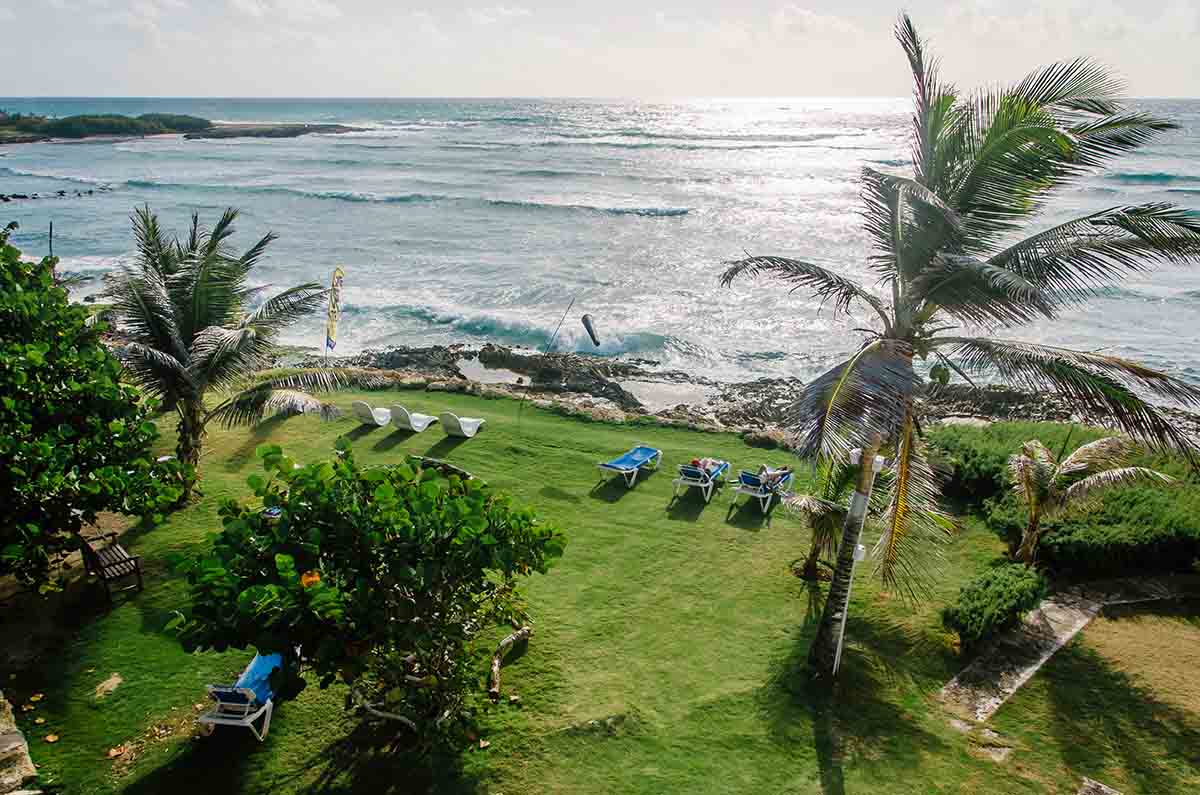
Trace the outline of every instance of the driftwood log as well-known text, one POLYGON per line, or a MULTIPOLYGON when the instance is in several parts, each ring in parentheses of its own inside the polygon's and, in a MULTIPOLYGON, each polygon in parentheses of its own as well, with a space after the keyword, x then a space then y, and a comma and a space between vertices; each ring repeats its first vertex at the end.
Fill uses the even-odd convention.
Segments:
POLYGON ((532 633, 532 627, 527 625, 519 628, 500 642, 493 657, 491 668, 490 682, 488 693, 493 702, 499 701, 501 688, 500 681, 502 663, 504 658, 516 642, 528 640, 532 633))

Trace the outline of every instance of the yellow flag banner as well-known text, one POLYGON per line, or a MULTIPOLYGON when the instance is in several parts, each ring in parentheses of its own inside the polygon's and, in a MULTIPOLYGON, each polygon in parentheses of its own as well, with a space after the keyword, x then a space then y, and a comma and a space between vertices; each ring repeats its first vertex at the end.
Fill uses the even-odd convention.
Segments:
POLYGON ((326 350, 329 351, 334 349, 336 345, 338 320, 340 316, 341 293, 344 276, 344 270, 339 265, 333 273, 329 299, 329 303, 327 319, 327 327, 326 350))

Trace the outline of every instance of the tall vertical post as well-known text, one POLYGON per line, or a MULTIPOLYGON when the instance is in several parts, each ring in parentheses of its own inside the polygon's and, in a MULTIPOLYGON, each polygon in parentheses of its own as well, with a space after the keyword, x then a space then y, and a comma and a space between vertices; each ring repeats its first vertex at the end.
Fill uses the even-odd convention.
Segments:
POLYGON ((861 556, 858 549, 876 474, 883 468, 883 459, 877 455, 882 441, 877 435, 867 448, 853 451, 852 462, 860 465, 855 491, 851 498, 848 512, 845 521, 835 569, 816 636, 810 649, 809 662, 815 676, 833 679, 839 667, 849 607, 849 601, 855 564, 861 556))

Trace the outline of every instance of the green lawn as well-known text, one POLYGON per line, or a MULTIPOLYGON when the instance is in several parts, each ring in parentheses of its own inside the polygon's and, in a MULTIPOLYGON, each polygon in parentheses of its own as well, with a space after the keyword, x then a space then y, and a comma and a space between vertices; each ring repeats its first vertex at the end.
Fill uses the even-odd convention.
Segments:
MULTIPOLYGON (((697 454, 729 458, 737 468, 787 462, 786 454, 747 447, 738 437, 645 425, 626 427, 566 418, 526 405, 519 426, 517 402, 426 393, 374 393, 376 405, 398 400, 429 414, 443 408, 489 420, 478 438, 454 444, 437 428, 416 436, 363 430, 349 417, 329 424, 307 416, 210 434, 202 467, 204 499, 152 530, 128 536, 147 571, 146 590, 110 610, 80 615, 65 647, 3 686, 13 697, 45 692, 37 710, 21 719, 44 778, 66 793, 417 792, 431 787, 438 792, 533 793, 719 792, 738 793, 1075 793, 1081 775, 1121 773, 1121 758, 1088 748, 1058 705, 1082 684, 1063 676, 1042 678, 996 719, 1020 746, 1016 755, 998 764, 973 751, 971 740, 952 729, 933 695, 962 665, 940 625, 938 610, 1002 548, 997 538, 970 520, 948 555, 946 574, 933 601, 916 607, 882 593, 865 566, 855 584, 848 648, 835 703, 803 679, 802 664, 821 598, 788 570, 808 547, 797 520, 780 512, 764 523, 752 505, 727 518, 728 492, 704 507, 695 493, 668 510, 674 465, 697 454), (187 656, 161 629, 186 593, 166 564, 168 553, 198 548, 217 527, 216 508, 221 498, 246 494, 245 478, 258 469, 254 447, 270 439, 302 462, 328 456, 338 436, 350 435, 362 463, 387 463, 413 452, 446 458, 518 497, 567 530, 570 541, 560 565, 526 585, 537 628, 527 651, 504 667, 504 693, 521 695, 519 707, 504 703, 483 721, 490 748, 464 754, 461 769, 417 773, 409 760, 376 757, 357 750, 340 688, 308 688, 298 700, 279 705, 265 744, 230 729, 205 740, 188 740, 186 729, 206 683, 228 681, 247 663, 249 651, 187 656), (665 466, 631 490, 611 481, 598 488, 595 464, 641 441, 664 449, 665 466), (135 745, 136 759, 108 760, 107 749, 151 735, 159 725, 165 738, 135 745), (99 702, 93 688, 116 671, 125 681, 99 702), (53 746, 41 738, 52 730, 62 738, 53 746)), ((1124 723, 1142 746, 1167 746, 1181 729, 1135 718, 1141 702, 1102 691, 1122 686, 1118 676, 1098 677, 1092 697, 1130 715, 1124 723)), ((1194 754, 1177 764, 1123 777, 1140 785, 1125 792, 1170 792, 1200 768, 1194 754)), ((358 395, 344 393, 336 401, 345 408, 358 395)))

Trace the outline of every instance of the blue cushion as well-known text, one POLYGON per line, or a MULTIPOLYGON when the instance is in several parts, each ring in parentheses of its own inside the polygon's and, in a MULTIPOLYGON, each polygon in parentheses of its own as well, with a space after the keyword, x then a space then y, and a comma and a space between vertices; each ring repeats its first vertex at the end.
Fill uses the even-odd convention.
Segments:
POLYGON ((273 698, 273 690, 270 684, 269 677, 274 670, 282 668, 282 656, 278 653, 266 655, 257 654, 236 682, 234 687, 249 689, 254 693, 257 703, 264 704, 273 698))

